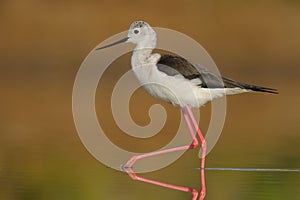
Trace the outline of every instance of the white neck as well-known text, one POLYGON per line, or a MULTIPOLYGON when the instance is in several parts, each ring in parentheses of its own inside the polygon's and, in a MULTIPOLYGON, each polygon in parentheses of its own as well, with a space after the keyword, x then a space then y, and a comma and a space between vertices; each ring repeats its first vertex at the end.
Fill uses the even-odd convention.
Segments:
POLYGON ((150 37, 138 42, 133 52, 133 54, 131 58, 132 68, 134 69, 140 66, 147 64, 153 63, 151 55, 152 55, 152 51, 156 46, 156 37, 150 37))
POLYGON ((133 52, 131 59, 132 68, 134 69, 144 65, 147 64, 148 64, 148 60, 151 55, 152 51, 152 49, 148 49, 140 50, 135 49, 133 52))
POLYGON ((138 42, 134 50, 134 51, 139 50, 150 50, 152 51, 156 46, 156 37, 155 35, 153 36, 148 36, 142 40, 138 42))

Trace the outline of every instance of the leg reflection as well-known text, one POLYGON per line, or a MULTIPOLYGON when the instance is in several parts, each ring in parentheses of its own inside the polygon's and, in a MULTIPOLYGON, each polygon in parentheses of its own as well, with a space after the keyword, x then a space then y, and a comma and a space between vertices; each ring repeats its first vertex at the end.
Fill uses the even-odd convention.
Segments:
POLYGON ((127 168, 125 169, 124 169, 129 176, 134 180, 136 180, 152 184, 167 188, 168 188, 185 192, 190 192, 192 195, 192 200, 196 200, 198 195, 198 191, 195 189, 182 186, 175 185, 162 182, 157 181, 150 179, 144 178, 137 175, 130 169, 132 168, 127 168))

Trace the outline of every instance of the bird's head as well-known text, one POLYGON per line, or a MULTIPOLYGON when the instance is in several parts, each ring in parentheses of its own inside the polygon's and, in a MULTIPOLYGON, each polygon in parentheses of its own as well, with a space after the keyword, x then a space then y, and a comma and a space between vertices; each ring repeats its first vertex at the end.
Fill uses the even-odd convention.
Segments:
POLYGON ((131 42, 137 45, 135 49, 151 49, 155 48, 156 42, 156 34, 155 32, 149 24, 143 21, 134 21, 130 26, 127 37, 124 38, 118 41, 113 43, 96 49, 97 50, 102 49, 116 45, 122 43, 127 42, 131 42))
POLYGON ((156 39, 156 34, 155 32, 149 24, 143 21, 136 21, 132 23, 128 31, 128 41, 129 41, 135 44, 139 45, 140 43, 144 43, 150 41, 154 39, 156 39))

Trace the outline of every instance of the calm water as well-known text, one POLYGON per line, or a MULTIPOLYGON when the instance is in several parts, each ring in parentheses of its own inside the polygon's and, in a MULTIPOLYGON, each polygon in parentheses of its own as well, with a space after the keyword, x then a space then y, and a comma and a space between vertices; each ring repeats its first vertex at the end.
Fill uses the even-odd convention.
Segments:
MULTIPOLYGON (((149 199, 176 199, 181 200, 191 199, 191 195, 186 193, 163 188, 132 180, 128 177, 126 173, 113 170, 104 166, 90 156, 86 150, 80 147, 81 144, 75 139, 69 146, 63 148, 58 146, 51 150, 40 147, 35 150, 27 149, 23 146, 13 149, 9 154, 6 161, 1 163, 1 169, 0 173, 1 181, 1 191, 0 198, 7 200, 32 199, 122 199, 128 200, 149 199)), ((221 200, 228 199, 252 199, 262 200, 291 199, 300 199, 300 171, 261 170, 267 168, 289 167, 281 169, 292 169, 292 166, 282 162, 275 162, 276 157, 271 158, 274 162, 260 162, 254 163, 253 160, 262 161, 260 156, 256 157, 246 155, 241 158, 235 158, 226 159, 226 149, 222 153, 220 148, 216 148, 216 151, 207 156, 207 167, 210 167, 205 172, 207 195, 205 199, 221 200), (256 166, 264 166, 258 170, 254 168, 241 168, 237 169, 227 168, 216 168, 216 166, 228 166, 232 167, 239 166, 256 166), (217 160, 221 154, 225 158, 217 160)), ((194 188, 198 190, 200 182, 197 155, 197 151, 192 150, 191 152, 187 152, 180 159, 170 166, 158 171, 139 175, 147 178, 170 183, 194 188)), ((285 160, 291 159, 290 155, 282 155, 281 159, 285 160)), ((292 159, 297 159, 295 163, 299 163, 299 156, 292 159)))

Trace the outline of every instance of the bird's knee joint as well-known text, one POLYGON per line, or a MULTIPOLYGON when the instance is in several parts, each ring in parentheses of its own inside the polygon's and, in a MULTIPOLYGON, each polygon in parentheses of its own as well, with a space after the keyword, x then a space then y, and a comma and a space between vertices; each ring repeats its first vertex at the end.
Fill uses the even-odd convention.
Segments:
POLYGON ((191 149, 193 149, 197 147, 199 146, 197 145, 199 145, 197 140, 194 140, 190 146, 191 149))

